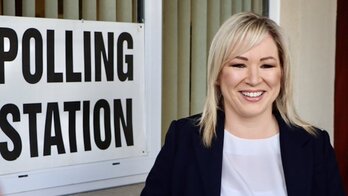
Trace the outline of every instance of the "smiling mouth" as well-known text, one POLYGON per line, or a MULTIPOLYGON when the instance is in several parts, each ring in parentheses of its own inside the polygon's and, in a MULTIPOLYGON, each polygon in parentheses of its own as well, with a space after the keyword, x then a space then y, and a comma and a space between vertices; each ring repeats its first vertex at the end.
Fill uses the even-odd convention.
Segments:
POLYGON ((256 98, 262 96, 264 92, 265 91, 256 91, 252 92, 246 91, 241 91, 241 94, 244 96, 252 98, 256 98))

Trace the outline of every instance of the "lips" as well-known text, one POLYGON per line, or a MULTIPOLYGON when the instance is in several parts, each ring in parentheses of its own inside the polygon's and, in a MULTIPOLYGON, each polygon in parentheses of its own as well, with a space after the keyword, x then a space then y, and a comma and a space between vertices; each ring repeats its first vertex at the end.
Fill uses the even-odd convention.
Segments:
POLYGON ((241 94, 246 97, 251 98, 257 98, 261 96, 262 96, 265 91, 241 91, 241 94))

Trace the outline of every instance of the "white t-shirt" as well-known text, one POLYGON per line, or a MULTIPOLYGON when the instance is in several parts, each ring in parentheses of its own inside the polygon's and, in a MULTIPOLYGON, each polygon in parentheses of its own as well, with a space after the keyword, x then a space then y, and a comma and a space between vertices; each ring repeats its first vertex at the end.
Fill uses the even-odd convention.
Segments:
POLYGON ((224 136, 223 157, 222 171, 221 188, 221 196, 283 196, 287 195, 285 182, 282 165, 280 152, 279 133, 271 137, 263 139, 245 139, 237 137, 225 130, 224 136))

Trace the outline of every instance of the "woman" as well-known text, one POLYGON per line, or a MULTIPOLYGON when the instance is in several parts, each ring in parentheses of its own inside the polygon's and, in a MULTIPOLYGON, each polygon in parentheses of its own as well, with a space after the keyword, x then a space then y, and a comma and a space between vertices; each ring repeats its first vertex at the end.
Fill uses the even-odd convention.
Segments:
POLYGON ((292 195, 296 196, 301 195, 344 195, 343 189, 333 149, 330 144, 327 132, 318 129, 303 121, 296 115, 292 101, 292 92, 290 76, 290 65, 287 47, 278 25, 269 19, 252 13, 240 13, 233 16, 224 23, 218 31, 212 42, 208 59, 208 89, 206 101, 202 114, 189 117, 172 122, 168 131, 165 143, 159 154, 153 167, 148 176, 141 195, 181 195, 219 196, 236 195, 292 195))

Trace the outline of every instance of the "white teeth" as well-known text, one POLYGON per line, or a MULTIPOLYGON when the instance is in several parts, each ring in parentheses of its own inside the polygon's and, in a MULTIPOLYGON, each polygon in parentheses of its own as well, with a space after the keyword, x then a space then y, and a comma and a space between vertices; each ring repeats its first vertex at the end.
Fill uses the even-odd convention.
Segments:
POLYGON ((249 97, 256 97, 261 96, 263 92, 261 91, 259 92, 242 92, 243 95, 249 97))

